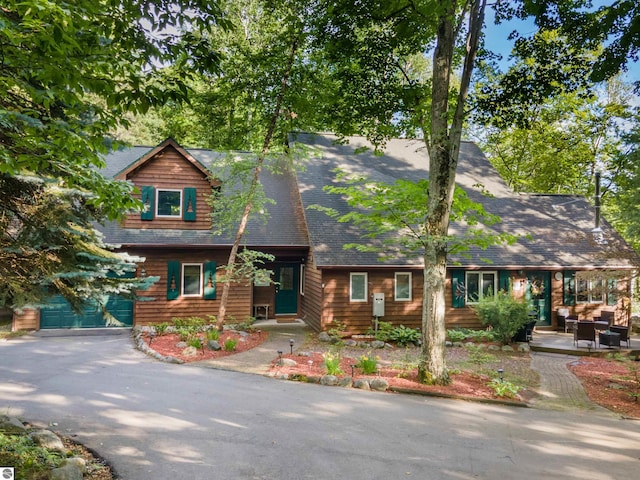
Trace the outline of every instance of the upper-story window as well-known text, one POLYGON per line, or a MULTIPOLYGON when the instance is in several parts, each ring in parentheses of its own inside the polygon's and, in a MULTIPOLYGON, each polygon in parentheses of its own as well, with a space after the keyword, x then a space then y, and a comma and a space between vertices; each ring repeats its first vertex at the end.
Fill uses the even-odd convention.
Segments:
POLYGON ((186 187, 183 189, 175 189, 157 188, 153 186, 141 186, 141 201, 143 205, 143 209, 141 213, 141 220, 150 221, 155 218, 176 219, 181 219, 187 222, 192 222, 196 221, 196 211, 197 190, 193 187, 186 187))
POLYGON ((158 189, 156 191, 157 196, 156 201, 157 210, 156 215, 159 217, 176 217, 178 218, 182 216, 182 190, 158 189))

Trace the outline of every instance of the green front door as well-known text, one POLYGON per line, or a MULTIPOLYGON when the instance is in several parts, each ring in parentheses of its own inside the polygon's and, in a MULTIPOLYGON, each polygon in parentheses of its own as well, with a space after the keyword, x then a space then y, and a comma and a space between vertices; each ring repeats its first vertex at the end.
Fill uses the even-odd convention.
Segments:
POLYGON ((537 320, 536 325, 543 326, 547 326, 551 325, 551 276, 550 272, 540 271, 527 272, 527 281, 526 298, 531 311, 535 312, 537 320))
POLYGON ((296 264, 282 264, 274 267, 274 273, 276 284, 275 311, 275 315, 297 314, 299 282, 299 266, 296 264))

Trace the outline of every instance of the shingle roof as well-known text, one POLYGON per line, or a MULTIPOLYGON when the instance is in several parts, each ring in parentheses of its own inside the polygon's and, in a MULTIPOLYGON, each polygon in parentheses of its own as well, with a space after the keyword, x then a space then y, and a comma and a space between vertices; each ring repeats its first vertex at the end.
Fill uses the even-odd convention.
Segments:
MULTIPOLYGON (((303 247, 308 246, 308 240, 299 207, 294 177, 289 173, 277 174, 263 168, 260 179, 267 197, 275 201, 273 205, 266 205, 265 209, 269 216, 266 224, 258 220, 250 220, 242 243, 254 247, 298 246, 303 247)), ((111 222, 97 228, 102 231, 106 242, 115 245, 134 245, 157 246, 165 245, 184 246, 227 246, 232 244, 234 232, 227 239, 223 236, 215 236, 208 230, 175 230, 147 228, 143 229, 124 229, 116 222, 111 222)), ((100 172, 111 179, 156 147, 143 147, 137 146, 116 151, 105 157, 106 167, 100 172)), ((192 157, 210 171, 215 161, 228 154, 202 149, 185 149, 192 157)), ((249 155, 244 152, 237 155, 249 155)))
MULTIPOLYGON (((500 215, 502 223, 489 227, 493 231, 530 235, 531 239, 523 238, 511 246, 490 247, 485 250, 473 248, 465 255, 449 255, 449 264, 470 267, 492 265, 497 268, 549 268, 630 267, 634 253, 604 219, 600 221, 607 245, 594 242, 591 232, 595 224, 595 210, 585 198, 578 196, 552 195, 520 195, 512 193, 485 156, 475 144, 462 141, 456 183, 467 191, 472 200, 482 202, 488 212, 500 215), (479 193, 478 184, 494 196, 486 197, 479 193)), ((366 176, 372 180, 392 184, 398 179, 418 180, 428 178, 428 154, 421 140, 397 139, 390 140, 381 156, 375 155, 369 143, 363 137, 348 137, 348 144, 338 144, 336 136, 323 134, 298 134, 293 140, 311 148, 312 154, 297 175, 315 261, 321 267, 346 265, 365 266, 422 265, 422 258, 397 258, 380 261, 381 254, 345 250, 342 246, 348 243, 363 243, 362 232, 351 224, 339 223, 320 211, 308 208, 312 205, 321 205, 333 208, 342 213, 348 213, 349 207, 339 196, 326 193, 322 187, 336 183, 334 169, 339 168, 345 171, 366 176), (362 153, 361 147, 370 147, 362 153)), ((462 225, 451 224, 450 234, 462 233, 462 225)))

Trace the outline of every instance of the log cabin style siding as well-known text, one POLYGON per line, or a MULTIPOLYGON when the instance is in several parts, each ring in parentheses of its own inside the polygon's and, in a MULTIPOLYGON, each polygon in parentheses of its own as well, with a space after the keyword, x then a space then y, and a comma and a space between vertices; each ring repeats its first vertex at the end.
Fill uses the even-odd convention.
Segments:
MULTIPOLYGON (((420 329, 422 318, 423 276, 420 259, 408 259, 405 265, 398 259, 381 259, 379 253, 344 249, 344 244, 368 242, 365 236, 351 224, 337 222, 312 206, 320 205, 347 214, 350 206, 337 196, 329 194, 324 187, 336 185, 336 168, 367 176, 372 175, 391 184, 400 178, 418 180, 428 178, 428 155, 421 140, 390 139, 382 156, 375 153, 364 137, 350 137, 347 144, 330 135, 299 134, 292 140, 314 150, 314 160, 298 171, 262 171, 260 180, 266 194, 276 202, 266 206, 267 222, 250 220, 244 240, 248 248, 276 255, 272 266, 302 267, 304 292, 298 291, 297 306, 289 296, 290 308, 279 315, 302 318, 313 330, 327 330, 339 321, 354 333, 363 333, 374 326, 373 293, 384 293, 385 313, 378 320, 420 329), (358 289, 354 298, 350 296, 351 274, 357 274, 358 289), (403 291, 395 292, 396 273, 403 280, 403 291), (411 293, 408 297, 408 273, 411 280, 411 293)), ((450 256, 445 289, 445 328, 483 328, 472 305, 452 292, 470 273, 493 272, 500 286, 512 284, 514 297, 526 298, 527 283, 535 272, 548 279, 544 329, 557 327, 556 310, 562 306, 584 319, 594 318, 604 310, 616 312, 616 323, 627 323, 630 315, 629 284, 619 280, 616 287, 621 293, 602 302, 578 301, 569 304, 566 288, 571 275, 587 271, 632 271, 638 259, 609 224, 602 222, 606 243, 592 242, 593 214, 587 199, 570 196, 513 194, 478 148, 469 142, 462 142, 456 184, 474 197, 479 182, 494 196, 481 200, 486 209, 504 220, 491 228, 495 233, 524 232, 532 236, 510 246, 472 247, 466 256, 450 256), (618 245, 619 253, 604 252, 603 245, 618 245)), ((151 325, 180 317, 217 315, 222 285, 218 285, 218 297, 169 295, 167 283, 169 264, 179 267, 187 262, 205 267, 210 261, 222 266, 227 260, 233 238, 210 233, 210 208, 208 199, 213 189, 221 186, 213 167, 225 153, 196 149, 186 150, 170 138, 156 147, 138 147, 112 152, 105 160, 104 177, 134 182, 138 199, 144 197, 154 203, 150 214, 127 214, 122 222, 110 222, 100 227, 107 243, 120 246, 120 251, 147 258, 137 271, 160 278, 133 306, 134 325, 151 325), (184 206, 180 215, 175 213, 175 197, 165 195, 171 214, 157 216, 156 192, 179 192, 184 206), (195 212, 184 213, 185 199, 195 199, 195 212)), ((287 303, 274 286, 241 285, 233 285, 227 309, 230 317, 241 322, 254 315, 254 305, 269 305, 269 317, 273 319, 279 307, 287 303)), ((14 316, 14 328, 40 328, 37 311, 14 316)), ((451 231, 464 232, 454 221, 451 231)))
POLYGON ((210 209, 208 200, 212 192, 212 185, 203 172, 190 163, 185 161, 184 157, 173 147, 167 147, 137 168, 127 174, 126 179, 135 184, 139 191, 133 195, 140 201, 144 187, 153 187, 153 210, 158 209, 154 199, 159 190, 171 191, 176 190, 182 192, 183 210, 185 201, 185 189, 195 189, 195 221, 185 220, 183 212, 178 218, 168 218, 156 215, 154 210, 151 220, 143 220, 143 216, 139 213, 127 215, 122 227, 129 229, 150 229, 207 230, 211 228, 210 209))
POLYGON ((306 324, 316 331, 322 330, 322 306, 323 300, 322 277, 321 271, 317 269, 310 256, 311 260, 305 265, 304 286, 304 295, 301 296, 301 314, 306 324))
MULTIPOLYGON (((222 265, 228 260, 228 252, 224 251, 191 250, 182 250, 179 254, 174 251, 142 250, 130 249, 129 253, 147 258, 138 271, 139 276, 143 268, 145 276, 159 276, 159 280, 148 291, 138 292, 141 297, 149 298, 149 301, 139 301, 134 304, 134 321, 136 325, 150 325, 166 322, 171 322, 173 318, 200 317, 206 319, 209 315, 217 316, 223 284, 217 283, 217 294, 214 300, 205 299, 204 295, 193 297, 187 297, 180 295, 172 300, 167 298, 168 280, 168 263, 177 261, 183 264, 194 264, 203 265, 207 262, 214 262, 218 265, 222 265)), ((238 321, 245 321, 252 316, 252 286, 248 284, 233 284, 230 293, 227 309, 228 316, 238 321)))

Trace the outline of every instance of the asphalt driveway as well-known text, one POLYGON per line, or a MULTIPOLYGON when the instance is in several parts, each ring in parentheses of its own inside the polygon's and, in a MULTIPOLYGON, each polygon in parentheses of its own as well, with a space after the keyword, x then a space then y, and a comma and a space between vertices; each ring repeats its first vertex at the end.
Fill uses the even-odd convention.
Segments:
POLYGON ((633 478, 640 467, 640 423, 592 413, 572 413, 370 392, 274 380, 258 375, 158 362, 135 350, 130 336, 30 337, 0 342, 0 411, 34 422, 53 424, 60 433, 71 435, 106 458, 124 480, 222 479, 351 479, 538 479, 608 479, 633 478))

